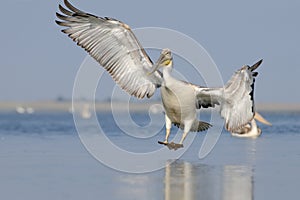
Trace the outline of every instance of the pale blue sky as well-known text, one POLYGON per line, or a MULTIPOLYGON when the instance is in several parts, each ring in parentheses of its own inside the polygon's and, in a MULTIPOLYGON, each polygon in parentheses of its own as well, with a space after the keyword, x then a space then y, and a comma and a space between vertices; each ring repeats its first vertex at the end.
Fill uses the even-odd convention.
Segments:
MULTIPOLYGON (((107 1, 93 0, 85 1, 73 0, 72 3, 82 10, 101 16, 109 16, 125 22, 133 28, 154 26, 174 29, 190 36, 200 43, 209 53, 218 66, 225 82, 228 80, 233 72, 244 64, 251 64, 261 58, 265 60, 260 70, 260 74, 256 82, 256 102, 300 102, 300 92, 299 88, 300 82, 300 1, 294 0, 280 1, 262 0, 244 1, 169 1, 154 0, 148 1, 107 1)), ((0 50, 1 55, 0 66, 0 101, 24 101, 55 99, 59 95, 70 98, 72 93, 73 82, 77 71, 86 54, 83 50, 78 47, 65 35, 60 32, 60 28, 54 22, 58 4, 63 2, 56 0, 12 0, 10 1, 1 1, 1 11, 2 27, 0 33, 2 39, 0 50)))

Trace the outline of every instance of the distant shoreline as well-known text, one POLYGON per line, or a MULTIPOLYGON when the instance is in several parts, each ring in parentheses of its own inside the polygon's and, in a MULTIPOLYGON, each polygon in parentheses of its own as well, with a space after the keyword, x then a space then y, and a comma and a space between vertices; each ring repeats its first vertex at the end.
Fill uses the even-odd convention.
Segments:
MULTIPOLYGON (((13 111, 17 111, 17 109, 31 109, 37 112, 48 112, 46 111, 56 112, 60 111, 71 112, 72 102, 68 101, 56 102, 58 101, 40 101, 36 102, 0 102, 0 113, 5 111, 9 112, 13 111)), ((257 111, 272 111, 276 112, 285 111, 291 111, 300 112, 300 103, 289 104, 287 103, 260 103, 256 105, 257 111)), ((148 111, 150 107, 154 104, 158 104, 162 105, 160 101, 152 101, 145 103, 136 103, 130 102, 129 110, 134 111, 148 111)), ((95 105, 96 111, 111 111, 111 102, 96 102, 95 105)), ((128 107, 126 102, 119 102, 114 104, 114 111, 127 111, 128 107)), ((78 104, 79 107, 88 104, 87 102, 82 102, 78 104)), ((91 103, 90 110, 93 106, 91 103)))

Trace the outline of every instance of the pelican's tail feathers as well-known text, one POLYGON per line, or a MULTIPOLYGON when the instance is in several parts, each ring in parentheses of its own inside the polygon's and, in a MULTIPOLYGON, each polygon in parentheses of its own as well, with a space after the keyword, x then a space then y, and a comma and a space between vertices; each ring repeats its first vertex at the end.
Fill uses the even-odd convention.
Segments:
POLYGON ((212 125, 206 122, 202 121, 195 121, 193 125, 194 126, 192 126, 190 131, 195 132, 201 132, 206 130, 210 128, 211 126, 212 128, 212 125))

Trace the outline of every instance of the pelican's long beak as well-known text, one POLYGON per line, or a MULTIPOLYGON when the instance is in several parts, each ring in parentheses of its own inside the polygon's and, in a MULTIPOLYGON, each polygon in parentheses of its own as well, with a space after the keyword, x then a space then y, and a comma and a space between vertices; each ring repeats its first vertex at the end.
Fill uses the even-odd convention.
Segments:
POLYGON ((163 49, 160 55, 160 56, 157 61, 153 66, 152 70, 146 74, 150 75, 152 74, 160 68, 160 67, 169 65, 172 61, 172 57, 171 52, 169 49, 163 49))
POLYGON ((258 112, 255 112, 254 119, 255 119, 264 124, 267 125, 271 126, 272 124, 261 116, 258 112))
POLYGON ((147 73, 148 76, 151 75, 161 67, 162 59, 163 61, 164 56, 162 53, 159 58, 155 64, 153 66, 150 72, 147 73))
POLYGON ((160 68, 160 64, 159 63, 155 63, 157 64, 153 65, 152 70, 147 73, 148 76, 152 75, 152 74, 160 68))

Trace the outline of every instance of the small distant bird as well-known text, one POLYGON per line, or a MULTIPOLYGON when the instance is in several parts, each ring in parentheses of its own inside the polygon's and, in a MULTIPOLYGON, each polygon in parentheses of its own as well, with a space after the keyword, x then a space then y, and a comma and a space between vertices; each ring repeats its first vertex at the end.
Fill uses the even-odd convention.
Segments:
POLYGON ((163 49, 156 63, 153 63, 127 24, 115 19, 107 17, 102 18, 91 14, 86 13, 76 8, 66 0, 64 0, 65 8, 59 4, 59 9, 62 14, 56 13, 57 17, 62 21, 56 21, 57 24, 66 27, 62 32, 67 34, 71 38, 80 46, 86 50, 99 64, 105 68, 119 86, 131 95, 138 98, 151 97, 157 88, 161 88, 161 96, 163 105, 165 110, 166 136, 164 141, 158 143, 166 145, 171 149, 177 149, 183 147, 183 142, 190 131, 197 132, 206 130, 212 126, 209 123, 197 120, 196 109, 213 107, 220 104, 220 114, 225 120, 226 129, 231 132, 247 125, 254 118, 254 104, 253 100, 254 78, 258 73, 253 71, 261 64, 262 59, 252 66, 245 66, 236 72, 224 87, 216 88, 211 88, 199 86, 183 81, 177 79, 172 76, 173 62, 171 51, 168 49, 163 49), (183 130, 183 135, 179 143, 168 142, 172 123, 183 130), (162 72, 158 71, 161 67, 162 72))

